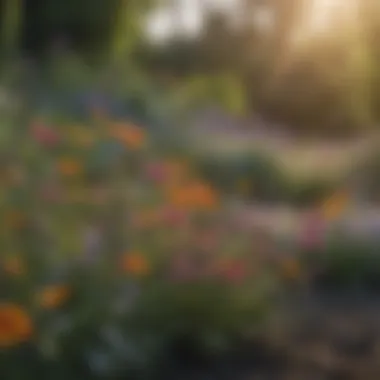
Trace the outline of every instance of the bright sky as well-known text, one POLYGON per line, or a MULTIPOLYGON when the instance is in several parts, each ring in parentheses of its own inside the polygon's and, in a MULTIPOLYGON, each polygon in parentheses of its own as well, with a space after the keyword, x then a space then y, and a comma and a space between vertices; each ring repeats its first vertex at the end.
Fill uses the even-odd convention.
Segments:
POLYGON ((294 37, 296 41, 304 41, 309 39, 309 37, 314 36, 321 37, 322 35, 341 34, 342 31, 347 32, 356 33, 359 19, 358 20, 359 0, 312 0, 306 4, 302 18, 296 28, 294 37))
MULTIPOLYGON (((217 9, 225 11, 232 16, 238 16, 239 7, 237 6, 243 0, 166 0, 168 4, 176 5, 176 7, 164 6, 153 13, 148 22, 148 33, 153 40, 158 41, 164 40, 175 32, 185 33, 189 35, 195 35, 201 30, 204 12, 208 8, 217 9)), ((357 12, 358 0, 310 0, 305 2, 305 7, 301 18, 295 27, 295 40, 308 40, 311 36, 315 36, 327 33, 336 32, 338 28, 342 28, 346 27, 353 28, 357 22, 357 12)), ((255 21, 261 23, 265 23, 264 27, 270 25, 271 20, 267 18, 268 14, 261 14, 255 21)))
POLYGON ((150 18, 148 22, 148 33, 153 39, 158 41, 163 40, 170 36, 177 28, 183 32, 189 34, 196 34, 202 28, 202 19, 205 8, 210 7, 214 9, 219 9, 224 10, 231 14, 237 11, 236 5, 241 0, 173 0, 177 2, 178 7, 176 12, 177 18, 173 16, 174 11, 168 7, 163 7, 155 12, 150 18))

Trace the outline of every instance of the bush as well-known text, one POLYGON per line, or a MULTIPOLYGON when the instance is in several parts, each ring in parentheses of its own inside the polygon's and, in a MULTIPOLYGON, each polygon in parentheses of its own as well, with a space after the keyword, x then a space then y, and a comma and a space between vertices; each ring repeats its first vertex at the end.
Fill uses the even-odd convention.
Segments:
POLYGON ((230 157, 206 158, 201 159, 199 164, 201 174, 208 180, 224 192, 230 194, 237 194, 242 195, 247 198, 265 202, 277 202, 282 200, 287 189, 285 179, 281 170, 273 159, 266 155, 257 153, 247 156, 228 158, 230 157))
POLYGON ((379 291, 380 259, 376 247, 368 243, 356 241, 344 234, 330 237, 325 247, 313 252, 302 253, 304 262, 309 271, 317 274, 313 280, 317 287, 326 287, 346 290, 356 288, 379 291))
POLYGON ((329 195, 333 194, 338 187, 339 187, 339 183, 335 181, 320 179, 313 179, 309 180, 298 181, 296 184, 292 181, 288 181, 288 185, 286 198, 293 206, 300 207, 307 207, 314 206, 319 204, 323 201, 328 198, 329 195))

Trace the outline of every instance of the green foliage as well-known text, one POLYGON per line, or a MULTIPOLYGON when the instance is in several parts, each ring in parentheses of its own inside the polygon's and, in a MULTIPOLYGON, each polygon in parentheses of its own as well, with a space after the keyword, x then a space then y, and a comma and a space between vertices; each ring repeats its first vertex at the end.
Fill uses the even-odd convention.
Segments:
MULTIPOLYGON (((0 343, 5 341, 6 361, 0 365, 9 380, 22 379, 34 371, 63 379, 113 379, 138 376, 144 378, 158 370, 162 356, 171 344, 184 334, 190 334, 199 350, 214 351, 233 341, 234 337, 255 326, 269 310, 272 295, 277 291, 276 273, 267 267, 258 272, 252 257, 251 235, 239 230, 232 231, 225 216, 224 200, 214 188, 196 176, 196 160, 194 178, 184 169, 185 181, 200 181, 205 187, 195 189, 196 198, 205 198, 204 188, 211 190, 211 197, 216 199, 215 207, 184 205, 165 190, 170 178, 151 178, 146 168, 153 164, 165 169, 167 160, 190 160, 195 159, 173 142, 183 144, 178 133, 171 144, 163 145, 158 132, 149 133, 149 125, 136 123, 127 117, 113 114, 112 103, 122 98, 122 108, 131 105, 125 100, 135 97, 135 89, 139 89, 141 98, 150 93, 145 100, 155 122, 157 108, 151 88, 140 78, 132 80, 129 89, 125 82, 117 86, 109 85, 103 114, 79 116, 59 101, 63 99, 76 106, 77 98, 69 98, 83 89, 96 87, 92 80, 92 71, 81 77, 85 66, 73 60, 71 65, 54 66, 44 77, 50 90, 49 108, 43 103, 20 116, 14 113, 2 124, 0 143, 2 158, 0 169, 2 185, 0 196, 0 211, 4 221, 0 230, 0 265, 1 293, 0 314, 6 311, 9 304, 18 306, 30 319, 33 334, 8 346, 5 335, 9 326, 0 325, 0 343), (144 219, 147 212, 154 215, 153 221, 144 219), (61 287, 69 295, 60 300, 61 287), (53 291, 53 297, 46 297, 45 291, 53 291), (185 255, 185 265, 179 260, 185 255), (16 365, 22 358, 23 366, 16 365)), ((265 178, 260 159, 249 163, 265 178)))
POLYGON ((369 242, 358 240, 344 232, 333 232, 327 238, 326 245, 313 251, 307 252, 303 252, 301 257, 307 269, 312 273, 317 274, 316 285, 324 287, 330 287, 336 290, 352 290, 353 288, 379 291, 379 284, 378 277, 380 273, 380 261, 377 250, 376 245, 369 242))
POLYGON ((175 100, 182 111, 192 110, 204 107, 205 104, 217 104, 233 114, 242 115, 246 110, 246 99, 244 86, 243 86, 238 77, 230 74, 218 74, 214 75, 201 75, 188 78, 179 89, 176 89, 175 100))
POLYGON ((250 198, 262 201, 280 201, 286 192, 287 188, 286 180, 281 170, 273 159, 265 154, 258 153, 252 155, 236 157, 205 158, 200 161, 200 169, 202 174, 209 180, 225 192, 235 194, 240 192, 239 187, 243 181, 249 189, 246 195, 250 198))
POLYGON ((292 181, 288 180, 287 188, 285 197, 288 202, 293 205, 297 207, 306 207, 315 206, 322 203, 329 195, 333 194, 335 190, 339 187, 340 181, 337 181, 325 179, 314 179, 310 180, 299 180, 295 183, 292 181))

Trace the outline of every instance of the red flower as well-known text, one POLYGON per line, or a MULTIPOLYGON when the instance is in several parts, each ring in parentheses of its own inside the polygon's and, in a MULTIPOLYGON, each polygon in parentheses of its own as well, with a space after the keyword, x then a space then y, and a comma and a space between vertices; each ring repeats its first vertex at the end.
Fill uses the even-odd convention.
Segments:
POLYGON ((58 133, 50 128, 39 122, 33 124, 31 129, 33 138, 39 143, 44 146, 47 147, 53 147, 57 145, 59 143, 60 139, 58 133))
POLYGON ((246 264, 243 261, 239 260, 226 260, 228 261, 222 263, 221 270, 221 274, 224 279, 231 283, 237 284, 242 282, 247 276, 248 275, 247 268, 246 264))

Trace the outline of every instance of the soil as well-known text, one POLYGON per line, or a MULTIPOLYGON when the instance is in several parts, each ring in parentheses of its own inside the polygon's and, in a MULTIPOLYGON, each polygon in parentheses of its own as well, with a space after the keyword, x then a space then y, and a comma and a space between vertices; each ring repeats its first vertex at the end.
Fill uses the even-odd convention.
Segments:
POLYGON ((242 340, 236 348, 218 357, 208 358, 190 354, 191 350, 182 352, 182 362, 178 356, 176 369, 172 375, 167 374, 164 379, 189 380, 376 380, 380 379, 380 297, 357 292, 348 294, 336 293, 293 295, 284 299, 282 305, 273 316, 253 338, 242 340))

